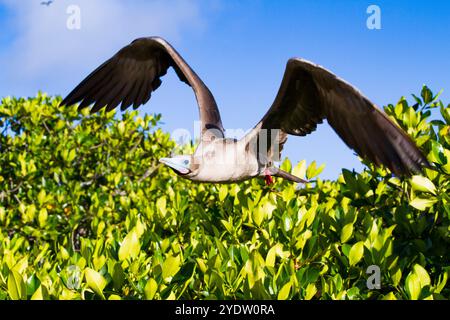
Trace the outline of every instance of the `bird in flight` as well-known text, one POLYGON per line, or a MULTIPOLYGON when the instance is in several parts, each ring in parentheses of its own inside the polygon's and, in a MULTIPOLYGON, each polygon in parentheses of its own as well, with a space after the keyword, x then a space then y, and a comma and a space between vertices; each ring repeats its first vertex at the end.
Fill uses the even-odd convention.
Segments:
POLYGON ((43 5, 46 5, 47 6, 51 5, 54 1, 50 0, 51 1, 43 1, 39 4, 43 5))
POLYGON ((165 164, 181 177, 197 182, 229 183, 238 182, 257 177, 264 177, 267 184, 273 183, 272 176, 280 177, 294 182, 307 182, 276 167, 273 162, 279 161, 281 151, 289 135, 304 136, 314 131, 325 118, 342 140, 362 158, 369 160, 378 166, 382 165, 388 168, 397 176, 407 176, 421 171, 423 166, 429 166, 428 161, 407 134, 354 87, 321 66, 300 58, 292 58, 288 60, 280 88, 271 107, 257 124, 241 140, 226 138, 218 107, 210 90, 173 47, 166 41, 159 37, 137 38, 119 51, 90 74, 62 101, 60 105, 71 105, 79 103, 79 110, 92 105, 91 114, 105 107, 107 111, 114 110, 120 103, 122 111, 131 106, 135 109, 149 101, 151 95, 161 84, 161 78, 171 66, 180 79, 193 89, 197 101, 200 118, 201 132, 200 141, 194 153, 187 155, 178 155, 160 159, 161 163, 165 164))

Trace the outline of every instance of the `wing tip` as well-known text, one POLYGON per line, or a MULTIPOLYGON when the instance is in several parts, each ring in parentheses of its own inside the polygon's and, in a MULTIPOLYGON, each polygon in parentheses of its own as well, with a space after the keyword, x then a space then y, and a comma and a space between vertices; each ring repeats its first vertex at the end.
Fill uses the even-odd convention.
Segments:
POLYGON ((393 172, 396 176, 403 177, 410 177, 413 175, 418 174, 423 175, 426 169, 436 170, 436 168, 432 166, 420 150, 416 146, 415 155, 417 156, 414 160, 411 155, 407 160, 400 158, 402 162, 395 164, 391 163, 387 166, 391 172, 393 172))

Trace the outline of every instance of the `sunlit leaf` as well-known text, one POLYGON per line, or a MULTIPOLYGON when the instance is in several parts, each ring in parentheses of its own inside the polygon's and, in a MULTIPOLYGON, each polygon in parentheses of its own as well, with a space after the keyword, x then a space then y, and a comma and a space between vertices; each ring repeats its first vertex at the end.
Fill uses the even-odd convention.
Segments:
POLYGON ((420 283, 422 288, 428 285, 430 285, 431 281, 427 271, 420 265, 419 264, 415 264, 413 267, 414 274, 415 273, 418 277, 418 279, 420 283))
POLYGON ((305 300, 310 300, 315 296, 317 292, 317 288, 316 288, 315 284, 311 283, 309 283, 306 288, 305 300))
POLYGON ((33 294, 31 297, 31 300, 44 300, 48 299, 48 292, 45 286, 40 285, 37 289, 33 294))
POLYGON ((135 229, 133 229, 124 239, 120 247, 118 255, 120 260, 132 259, 137 257, 140 251, 140 244, 138 235, 135 229))
POLYGON ((352 235, 353 231, 353 223, 349 223, 342 228, 341 233, 340 239, 342 243, 344 243, 349 240, 352 235))
POLYGON ((428 192, 434 194, 436 193, 436 188, 434 184, 427 178, 422 176, 416 175, 412 177, 411 181, 411 185, 413 189, 421 191, 428 192))
POLYGON ((181 260, 180 256, 168 256, 164 262, 162 266, 162 276, 164 280, 170 282, 170 281, 174 275, 178 272, 180 268, 181 260))
POLYGON ((151 300, 153 299, 157 291, 158 287, 157 283, 156 282, 153 278, 150 278, 147 282, 147 283, 144 290, 146 299, 151 300))
POLYGON ((279 300, 284 300, 288 299, 290 293, 291 287, 292 286, 291 282, 289 282, 284 285, 283 286, 279 292, 277 298, 279 300))
POLYGON ((419 198, 415 198, 409 202, 410 205, 419 210, 423 211, 432 206, 438 200, 434 199, 427 199, 419 198))
POLYGON ((360 261, 363 256, 364 252, 364 243, 361 241, 359 241, 352 246, 349 253, 349 262, 350 266, 352 266, 356 264, 360 261))
POLYGON ((94 270, 90 268, 86 268, 84 272, 85 272, 85 276, 87 285, 98 295, 103 299, 105 299, 105 297, 103 293, 103 291, 107 283, 105 279, 101 274, 94 270))
POLYGON ((14 300, 21 300, 26 299, 26 286, 22 276, 20 273, 13 269, 12 271, 11 269, 8 278, 8 293, 11 299, 14 300))
POLYGON ((421 287, 419 277, 414 273, 410 273, 407 277, 405 283, 406 291, 408 294, 409 298, 413 300, 417 300, 419 298, 421 291, 421 287))

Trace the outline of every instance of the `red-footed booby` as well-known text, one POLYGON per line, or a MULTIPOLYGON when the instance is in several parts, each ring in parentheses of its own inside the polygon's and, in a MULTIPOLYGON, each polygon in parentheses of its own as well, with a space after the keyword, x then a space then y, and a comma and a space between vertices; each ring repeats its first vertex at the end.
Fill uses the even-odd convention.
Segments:
POLYGON ((226 138, 219 111, 215 100, 209 89, 173 47, 163 39, 158 37, 138 38, 117 52, 114 56, 101 65, 89 75, 62 101, 61 105, 72 105, 80 102, 79 109, 92 105, 91 114, 104 108, 109 112, 120 104, 123 111, 132 105, 134 109, 149 101, 151 95, 161 84, 160 78, 165 75, 170 66, 174 69, 180 80, 191 86, 195 94, 199 110, 201 127, 201 139, 193 155, 183 155, 159 159, 162 163, 170 167, 179 175, 187 179, 200 182, 226 183, 237 182, 256 177, 265 177, 268 184, 272 182, 271 176, 277 176, 296 182, 306 182, 301 179, 275 167, 273 163, 279 159, 281 150, 289 135, 304 136, 314 131, 325 118, 342 140, 362 158, 369 160, 378 166, 382 165, 398 176, 407 176, 420 171, 423 166, 429 166, 428 161, 407 134, 355 88, 326 69, 309 61, 298 58, 289 59, 278 93, 272 105, 260 122, 240 140, 226 138))

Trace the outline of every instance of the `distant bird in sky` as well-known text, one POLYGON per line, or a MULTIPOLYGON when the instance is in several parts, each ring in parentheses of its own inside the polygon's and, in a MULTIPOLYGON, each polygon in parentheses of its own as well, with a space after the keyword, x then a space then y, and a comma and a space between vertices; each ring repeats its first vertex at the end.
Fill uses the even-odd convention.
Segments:
MULTIPOLYGON (((181 155, 159 159, 162 163, 168 166, 181 177, 191 180, 201 182, 227 183, 238 182, 256 177, 264 177, 268 185, 272 183, 272 175, 296 182, 306 181, 274 166, 274 162, 279 160, 281 150, 289 135, 304 136, 314 131, 317 125, 326 120, 345 143, 363 158, 372 161, 376 166, 384 165, 398 176, 409 175, 422 170, 422 166, 429 166, 428 161, 407 134, 355 88, 326 69, 318 65, 300 58, 289 58, 279 91, 272 105, 255 127, 239 140, 226 138, 219 111, 215 100, 209 89, 171 45, 160 37, 138 38, 117 52, 114 56, 101 65, 89 75, 62 101, 60 105, 71 105, 80 102, 79 110, 94 104, 90 113, 96 112, 105 107, 108 112, 121 104, 121 111, 132 105, 134 109, 147 102, 152 94, 161 84, 160 78, 166 74, 170 66, 174 69, 180 80, 191 86, 195 94, 199 110, 201 127, 201 139, 193 155, 181 155)), ((323 142, 319 147, 327 148, 327 140, 323 142)))
POLYGON ((51 5, 54 1, 50 0, 51 1, 43 1, 39 4, 43 5, 46 5, 47 6, 51 5))

